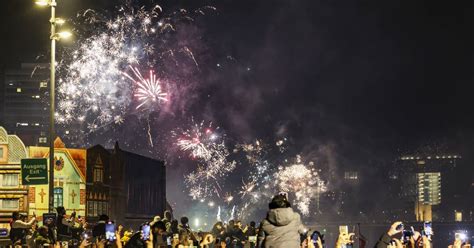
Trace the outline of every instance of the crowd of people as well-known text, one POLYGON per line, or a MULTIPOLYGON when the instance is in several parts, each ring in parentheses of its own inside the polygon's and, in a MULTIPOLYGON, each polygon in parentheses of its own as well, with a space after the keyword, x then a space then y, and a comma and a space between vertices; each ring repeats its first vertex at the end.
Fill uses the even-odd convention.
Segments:
MULTIPOLYGON (((66 211, 63 207, 57 207, 57 215, 47 218, 43 217, 43 226, 38 226, 35 214, 30 220, 16 212, 12 214, 10 237, 14 247, 84 247, 167 248, 189 248, 193 247, 206 248, 319 248, 327 247, 346 248, 352 248, 355 242, 354 233, 342 230, 333 245, 324 240, 324 235, 317 231, 308 231, 303 225, 299 214, 293 210, 285 195, 276 195, 269 204, 269 210, 266 217, 258 225, 253 221, 244 226, 240 220, 231 220, 226 223, 217 221, 208 232, 191 230, 188 217, 182 217, 178 220, 173 218, 171 212, 165 210, 163 217, 157 216, 149 223, 145 223, 137 229, 139 231, 125 230, 123 226, 112 223, 107 215, 101 215, 98 222, 93 225, 88 224, 84 218, 73 213, 68 217, 66 211)), ((394 222, 387 232, 383 234, 377 242, 374 248, 431 248, 431 243, 429 235, 415 231, 407 238, 400 239, 400 235, 403 231, 403 224, 399 222, 394 222)), ((466 248, 471 246, 462 240, 456 239, 451 248, 466 248)))

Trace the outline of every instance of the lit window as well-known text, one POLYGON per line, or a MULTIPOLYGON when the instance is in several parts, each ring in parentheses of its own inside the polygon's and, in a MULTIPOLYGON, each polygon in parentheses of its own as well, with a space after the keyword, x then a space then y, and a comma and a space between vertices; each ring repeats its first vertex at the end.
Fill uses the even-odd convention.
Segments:
POLYGON ((94 170, 94 182, 103 182, 103 168, 97 167, 95 167, 94 170))
POLYGON ((456 211, 455 214, 455 221, 458 222, 462 222, 462 212, 456 211))
POLYGON ((21 93, 22 91, 22 89, 21 88, 17 88, 16 91, 17 93, 21 93))
POLYGON ((0 209, 3 210, 18 210, 19 208, 19 199, 0 199, 0 209))
POLYGON ((47 138, 45 137, 40 137, 38 141, 40 142, 38 143, 47 143, 47 138))
POLYGON ((63 188, 54 188, 54 206, 55 208, 61 206, 63 206, 63 188))
POLYGON ((350 180, 357 180, 358 178, 358 173, 353 171, 349 172, 345 172, 344 177, 345 179, 350 180))
POLYGON ((32 98, 40 99, 39 98, 41 97, 38 95, 33 95, 32 98))
POLYGON ((47 86, 47 82, 43 81, 41 82, 40 83, 40 88, 46 88, 47 86))
POLYGON ((0 177, 0 185, 3 187, 17 187, 19 184, 18 174, 13 174, 13 173, 11 174, 1 174, 0 177))
POLYGON ((92 210, 93 212, 92 204, 93 206, 92 201, 88 200, 87 200, 87 216, 93 216, 92 213, 93 215, 92 210))

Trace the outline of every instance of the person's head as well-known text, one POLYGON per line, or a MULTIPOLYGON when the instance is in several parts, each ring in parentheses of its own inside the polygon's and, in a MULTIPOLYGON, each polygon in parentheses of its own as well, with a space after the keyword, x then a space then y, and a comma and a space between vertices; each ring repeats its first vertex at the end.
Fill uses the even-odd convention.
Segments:
POLYGON ((171 228, 177 228, 179 224, 178 221, 179 220, 172 220, 170 224, 171 228))
POLYGON ((58 206, 56 209, 58 216, 59 217, 63 217, 66 213, 66 209, 62 206, 58 206))
POLYGON ((153 232, 158 233, 162 233, 166 231, 166 227, 164 222, 160 221, 155 222, 152 226, 152 228, 153 232))
POLYGON ((233 220, 229 220, 228 226, 231 227, 233 227, 235 225, 235 221, 233 220))
POLYGON ((18 220, 20 217, 20 215, 18 211, 14 211, 12 214, 12 217, 13 221, 18 220))
POLYGON ((213 227, 213 230, 222 230, 223 227, 222 222, 218 221, 220 222, 216 222, 213 227))
POLYGON ((38 233, 42 236, 48 236, 48 227, 46 226, 40 226, 42 227, 38 227, 38 230, 37 228, 38 233))
POLYGON ((183 216, 180 220, 180 221, 182 225, 187 226, 188 225, 189 219, 185 216, 183 216))
POLYGON ((251 227, 255 227, 256 225, 255 221, 251 221, 250 224, 251 227))
POLYGON ((20 215, 19 219, 23 221, 26 221, 28 216, 24 214, 20 214, 20 215))
POLYGON ((109 220, 109 219, 108 215, 103 214, 99 216, 99 221, 103 221, 108 222, 109 220))
POLYGON ((171 221, 172 217, 172 215, 170 211, 168 210, 167 209, 164 213, 164 218, 168 220, 169 221, 171 221))
POLYGON ((291 205, 288 201, 286 197, 283 195, 279 194, 279 195, 274 196, 272 200, 269 204, 269 209, 286 208, 291 207, 291 205))

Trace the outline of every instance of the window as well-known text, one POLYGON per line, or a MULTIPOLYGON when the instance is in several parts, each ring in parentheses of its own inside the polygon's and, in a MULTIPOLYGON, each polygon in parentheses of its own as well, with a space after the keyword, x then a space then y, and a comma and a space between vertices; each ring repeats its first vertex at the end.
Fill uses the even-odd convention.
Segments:
POLYGON ((47 138, 45 137, 41 137, 38 139, 39 143, 47 143, 47 138))
POLYGON ((63 205, 63 188, 54 188, 54 207, 64 206, 63 205))
POLYGON ((18 210, 19 208, 19 199, 0 199, 0 209, 3 210, 18 210))
POLYGON ((40 84, 40 88, 46 88, 48 84, 49 83, 45 81, 41 81, 40 84))
POLYGON ((107 202, 101 202, 102 206, 101 210, 101 214, 108 214, 108 206, 107 202))
POLYGON ((17 93, 21 93, 22 91, 22 89, 21 88, 17 88, 16 91, 17 93))
POLYGON ((98 207, 97 205, 97 214, 99 215, 103 214, 103 210, 102 205, 103 207, 103 202, 99 201, 97 203, 98 207))
POLYGON ((107 214, 109 214, 108 211, 108 202, 103 202, 103 214, 109 215, 107 214))
POLYGON ((94 170, 94 182, 103 182, 103 168, 99 167, 95 167, 94 170))
POLYGON ((345 172, 344 177, 347 180, 357 180, 358 178, 358 173, 354 171, 348 171, 350 172, 345 172))
POLYGON ((93 211, 93 201, 87 201, 87 216, 94 216, 93 211))
POLYGON ((99 155, 96 160, 96 162, 94 166, 93 173, 93 182, 103 182, 103 165, 102 160, 100 155, 99 155))
POLYGON ((4 152, 3 148, 4 149, 5 148, 1 147, 0 148, 0 158, 3 158, 4 152))
POLYGON ((93 201, 93 216, 98 216, 98 203, 97 201, 93 201))
POLYGON ((458 222, 462 222, 462 212, 456 211, 455 212, 455 221, 458 222))
MULTIPOLYGON (((19 185, 18 174, 14 174, 12 173, 10 174, 1 174, 0 177, 0 185, 3 187, 16 187, 19 185)), ((1 154, 0 156, 1 158, 1 154)))

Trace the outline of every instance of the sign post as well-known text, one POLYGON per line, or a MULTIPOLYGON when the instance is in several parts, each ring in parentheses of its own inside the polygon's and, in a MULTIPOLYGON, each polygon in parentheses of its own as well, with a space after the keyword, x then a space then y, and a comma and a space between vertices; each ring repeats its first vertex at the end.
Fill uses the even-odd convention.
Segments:
POLYGON ((48 184, 48 176, 47 163, 47 159, 44 158, 40 159, 21 159, 21 169, 22 185, 39 185, 48 184))

